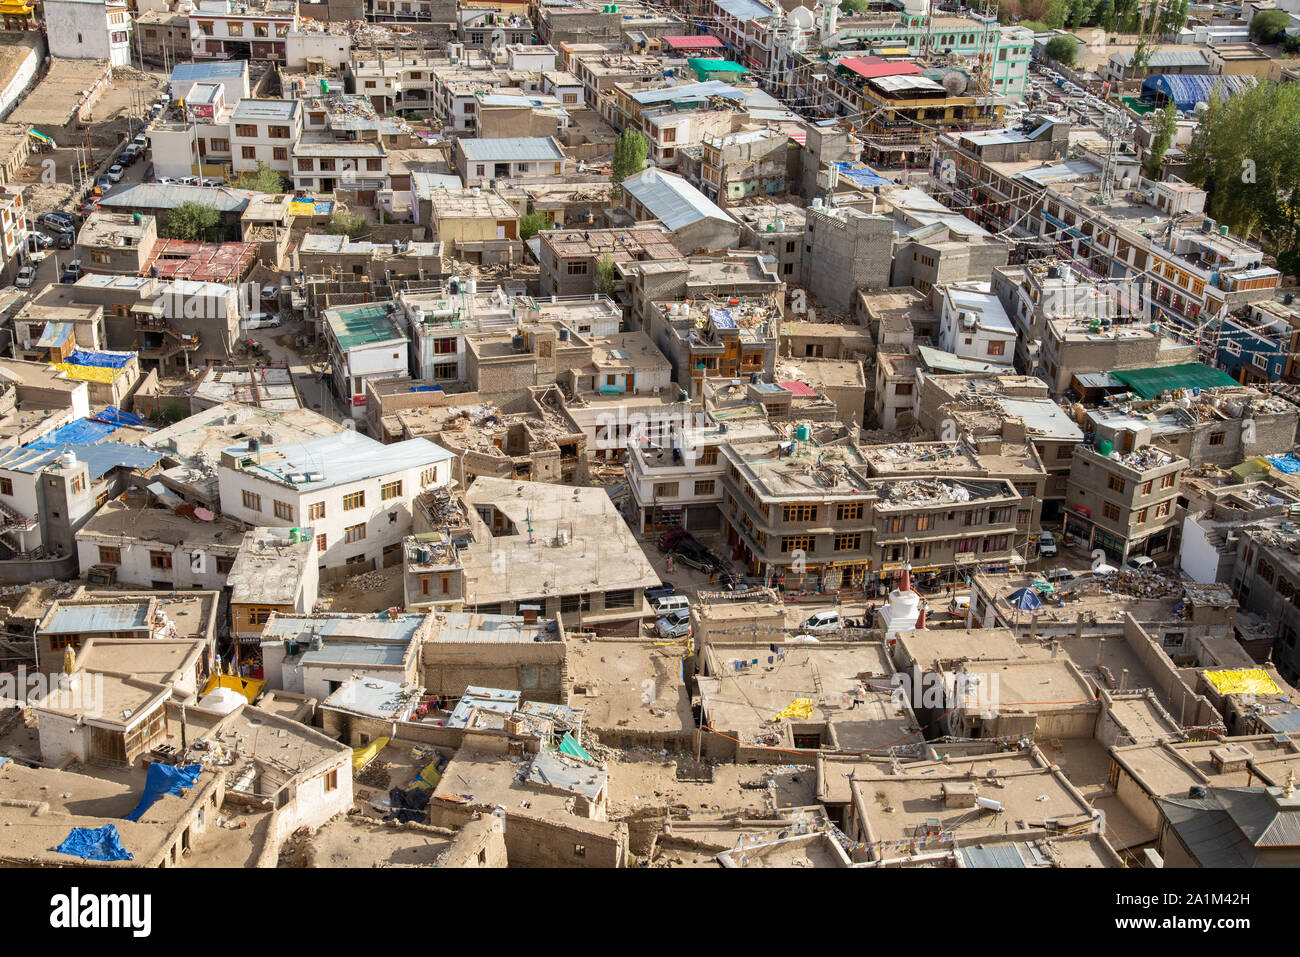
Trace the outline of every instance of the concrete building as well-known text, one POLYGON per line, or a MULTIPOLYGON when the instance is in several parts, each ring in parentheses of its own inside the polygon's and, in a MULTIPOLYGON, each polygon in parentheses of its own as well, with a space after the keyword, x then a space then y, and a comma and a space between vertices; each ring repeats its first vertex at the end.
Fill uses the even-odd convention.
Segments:
POLYGON ((419 680, 421 648, 429 632, 431 618, 424 614, 377 617, 338 614, 322 615, 291 615, 271 614, 262 632, 261 661, 269 687, 302 693, 323 701, 353 677, 372 677, 402 685, 413 685, 419 680))
POLYGON ((849 314, 853 297, 859 290, 884 288, 890 284, 893 238, 893 219, 886 216, 865 214, 851 207, 826 207, 819 198, 808 208, 805 228, 802 285, 826 308, 845 317, 849 314))
POLYGON ((75 60, 107 60, 113 67, 130 65, 132 59, 131 50, 132 15, 125 0, 52 0, 43 6, 45 30, 51 56, 75 60))
POLYGON ((1100 439, 1095 448, 1080 446, 1073 455, 1067 494, 1065 534, 1084 542, 1089 550, 1100 547, 1114 564, 1122 564, 1137 554, 1157 558, 1176 549, 1178 538, 1178 522, 1174 509, 1180 474, 1190 466, 1188 460, 1153 445, 1142 445, 1140 437, 1128 432, 1123 446, 1102 445, 1100 439))
POLYGON ((286 36, 298 23, 297 4, 291 0, 255 0, 251 3, 236 3, 232 0, 199 0, 189 12, 192 38, 192 54, 195 60, 208 59, 246 59, 252 61, 285 61, 286 36))
POLYGON ((362 418, 365 414, 366 384, 369 380, 387 378, 405 374, 408 369, 407 345, 410 340, 390 314, 389 303, 367 303, 328 310, 323 314, 322 324, 333 360, 333 383, 335 390, 354 419, 362 418))
POLYGON ((450 478, 449 453, 424 439, 413 439, 387 446, 351 431, 337 435, 263 447, 256 441, 222 451, 219 473, 221 512, 251 525, 313 529, 319 563, 335 575, 385 567, 399 561, 401 539, 411 531, 412 501, 426 490, 444 486, 450 478))
POLYGON ((456 167, 467 187, 487 187, 508 181, 512 183, 564 177, 568 160, 554 137, 513 137, 509 138, 460 138, 456 140, 455 155, 456 167))
MULTIPOLYGON (((597 263, 607 255, 615 262, 638 262, 680 259, 681 254, 668 231, 658 223, 639 223, 622 229, 544 230, 538 234, 542 295, 571 296, 588 295, 597 292, 597 263)), ((617 289, 606 291, 612 295, 617 289)))
POLYGON ((283 529, 262 526, 251 529, 241 538, 235 557, 228 563, 225 585, 229 590, 230 610, 230 629, 242 664, 256 657, 247 653, 259 646, 262 632, 271 615, 303 615, 312 613, 317 600, 319 577, 316 534, 312 528, 299 528, 296 535, 283 529))
POLYGON ((939 301, 940 324, 938 346, 946 351, 960 357, 1011 367, 1015 360, 1017 333, 997 296, 991 292, 989 283, 971 282, 967 283, 947 283, 938 287, 936 297, 939 301))
POLYGON ((303 113, 299 101, 288 99, 243 99, 235 106, 230 119, 231 164, 235 173, 256 172, 262 162, 288 179, 293 176, 292 154, 302 133, 303 113))
POLYGON ((622 192, 622 208, 634 222, 658 221, 671 236, 677 247, 687 254, 734 248, 738 244, 740 227, 732 217, 682 177, 651 167, 626 179, 620 185, 622 192))

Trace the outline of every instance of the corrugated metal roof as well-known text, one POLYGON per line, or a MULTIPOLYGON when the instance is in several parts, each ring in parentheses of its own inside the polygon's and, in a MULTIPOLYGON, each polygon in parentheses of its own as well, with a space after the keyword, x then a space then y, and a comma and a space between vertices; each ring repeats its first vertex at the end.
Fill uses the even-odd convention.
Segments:
POLYGON ((221 212, 243 212, 248 206, 251 194, 224 187, 207 187, 138 183, 116 188, 102 199, 100 205, 105 208, 130 210, 164 208, 173 208, 187 202, 191 202, 214 208, 221 212))
POLYGON ((114 442, 104 442, 94 445, 82 445, 62 444, 52 448, 33 452, 29 448, 14 449, 0 458, 0 467, 23 473, 33 473, 56 463, 59 456, 66 452, 70 452, 87 465, 91 478, 95 480, 115 468, 147 468, 156 464, 163 456, 142 447, 114 442))
POLYGON ((1183 75, 1162 74, 1148 77, 1142 84, 1142 97, 1148 99, 1158 93, 1173 101, 1180 111, 1190 111, 1199 102, 1209 102, 1213 95, 1229 97, 1252 87, 1258 82, 1255 76, 1248 76, 1196 74, 1183 75))
MULTIPOLYGON (((414 438, 386 445, 354 431, 345 431, 332 435, 319 437, 299 443, 280 445, 273 447, 284 458, 268 459, 263 448, 263 462, 248 467, 251 474, 277 478, 301 492, 309 492, 392 473, 405 469, 431 465, 451 459, 451 453, 424 438, 414 438), (290 482, 289 475, 320 474, 319 481, 290 482)), ((229 450, 236 454, 247 455, 246 446, 237 446, 229 450)))
POLYGON ((639 91, 631 94, 631 98, 642 105, 689 100, 701 100, 711 96, 719 96, 731 99, 748 100, 746 93, 725 82, 716 80, 702 82, 639 91))
POLYGON ((859 57, 849 57, 839 61, 838 65, 847 69, 858 75, 868 79, 892 76, 918 74, 922 72, 920 67, 913 63, 902 61, 883 61, 875 62, 859 57))
POLYGON ((93 633, 138 630, 148 626, 149 603, 145 601, 135 602, 115 602, 110 604, 60 605, 51 617, 41 634, 93 633))
POLYGON ((1017 842, 1008 844, 981 845, 959 848, 958 852, 967 868, 1012 868, 1045 867, 1052 866, 1050 860, 1033 844, 1025 842, 1017 842))
POLYGON ((766 5, 755 0, 714 0, 715 6, 739 20, 746 21, 753 19, 761 19, 772 16, 773 10, 766 5))
POLYGON ((461 138, 458 142, 467 159, 474 162, 556 161, 564 158, 564 154, 551 137, 505 137, 501 138, 461 138))
POLYGON ((728 214, 682 178, 655 168, 651 168, 621 182, 622 187, 670 230, 674 231, 706 218, 735 222, 728 214))
MULTIPOLYGON (((1209 67, 1209 60, 1201 50, 1197 49, 1189 50, 1160 50, 1151 55, 1147 65, 1148 69, 1190 66, 1200 66, 1209 67)), ((1134 51, 1128 51, 1114 55, 1113 59, 1117 60, 1126 68, 1130 66, 1134 55, 1134 51)))

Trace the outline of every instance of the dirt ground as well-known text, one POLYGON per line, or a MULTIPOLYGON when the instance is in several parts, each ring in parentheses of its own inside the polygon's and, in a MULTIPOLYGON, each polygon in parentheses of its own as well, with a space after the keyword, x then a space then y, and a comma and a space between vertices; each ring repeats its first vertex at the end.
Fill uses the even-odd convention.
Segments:
POLYGON ((191 868, 252 867, 265 844, 272 811, 245 813, 243 807, 224 803, 219 816, 222 823, 209 827, 205 833, 197 838, 188 854, 182 857, 181 866, 191 868))
POLYGON ((281 856, 281 866, 314 867, 393 867, 436 866, 451 844, 451 839, 424 831, 383 824, 355 816, 342 815, 334 818, 310 836, 286 843, 286 853, 281 856))
POLYGON ((366 613, 404 606, 403 569, 401 564, 384 569, 370 572, 331 583, 322 583, 316 611, 366 613))
POLYGON ((609 816, 613 819, 659 807, 684 807, 691 811, 705 811, 736 806, 768 811, 778 808, 804 806, 815 803, 816 773, 812 766, 778 765, 773 766, 724 764, 712 767, 712 782, 677 781, 676 763, 672 755, 652 761, 647 755, 646 759, 610 762, 609 816))

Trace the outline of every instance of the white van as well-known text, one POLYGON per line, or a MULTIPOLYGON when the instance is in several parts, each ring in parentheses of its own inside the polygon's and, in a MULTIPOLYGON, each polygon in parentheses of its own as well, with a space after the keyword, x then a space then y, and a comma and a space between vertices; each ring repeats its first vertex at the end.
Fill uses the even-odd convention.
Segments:
POLYGON ((659 597, 651 603, 656 616, 665 616, 672 612, 680 611, 684 612, 689 611, 689 601, 688 596, 677 594, 659 597))

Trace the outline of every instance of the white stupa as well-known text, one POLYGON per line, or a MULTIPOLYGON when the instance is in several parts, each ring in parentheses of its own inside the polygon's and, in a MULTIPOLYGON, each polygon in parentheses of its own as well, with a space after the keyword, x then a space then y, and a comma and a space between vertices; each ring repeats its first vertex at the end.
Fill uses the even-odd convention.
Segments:
POLYGON ((894 637, 900 632, 925 629, 925 613, 921 606, 921 596, 911 588, 910 572, 911 567, 909 562, 904 564, 902 578, 899 587, 890 592, 888 603, 879 610, 881 621, 886 639, 894 637))

